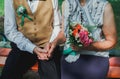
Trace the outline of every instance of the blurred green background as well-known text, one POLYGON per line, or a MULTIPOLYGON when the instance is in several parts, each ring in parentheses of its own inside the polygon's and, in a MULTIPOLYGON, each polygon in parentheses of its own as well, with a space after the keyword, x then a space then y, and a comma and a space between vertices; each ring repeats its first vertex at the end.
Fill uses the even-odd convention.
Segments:
MULTIPOLYGON (((108 0, 111 4, 112 5, 115 16, 115 20, 117 28, 118 38, 118 42, 115 48, 113 49, 118 50, 120 50, 120 0, 108 0)), ((3 24, 4 10, 4 0, 0 0, 0 32, 4 33, 3 32, 3 24)), ((60 6, 61 8, 60 4, 61 5, 63 0, 59 0, 59 8, 60 6)), ((120 57, 120 54, 119 55, 120 57)))
POLYGON ((4 10, 4 0, 0 0, 0 15, 1 17, 4 13, 3 8, 4 10))

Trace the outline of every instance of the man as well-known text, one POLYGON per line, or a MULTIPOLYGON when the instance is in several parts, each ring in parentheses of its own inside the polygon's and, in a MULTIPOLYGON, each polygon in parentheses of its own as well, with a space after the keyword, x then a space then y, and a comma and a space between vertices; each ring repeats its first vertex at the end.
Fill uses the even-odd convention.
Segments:
POLYGON ((6 37, 11 41, 12 50, 9 55, 6 61, 5 65, 3 69, 2 74, 0 79, 22 79, 22 75, 32 66, 38 61, 39 66, 39 70, 38 70, 40 77, 40 79, 60 79, 60 51, 57 50, 59 49, 57 45, 58 44, 64 40, 62 40, 63 34, 63 33, 61 29, 60 28, 60 22, 58 4, 58 0, 5 0, 5 26, 4 24, 5 33, 6 37))

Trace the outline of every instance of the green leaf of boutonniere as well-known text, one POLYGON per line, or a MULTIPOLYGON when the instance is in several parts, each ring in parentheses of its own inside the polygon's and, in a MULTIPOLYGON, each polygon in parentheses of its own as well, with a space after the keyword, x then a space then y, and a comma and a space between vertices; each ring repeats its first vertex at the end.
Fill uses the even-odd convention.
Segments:
POLYGON ((30 20, 30 21, 34 20, 32 18, 28 16, 26 8, 24 6, 20 5, 17 9, 17 13, 20 17, 21 15, 21 21, 20 25, 23 26, 24 24, 24 19, 26 18, 30 20))

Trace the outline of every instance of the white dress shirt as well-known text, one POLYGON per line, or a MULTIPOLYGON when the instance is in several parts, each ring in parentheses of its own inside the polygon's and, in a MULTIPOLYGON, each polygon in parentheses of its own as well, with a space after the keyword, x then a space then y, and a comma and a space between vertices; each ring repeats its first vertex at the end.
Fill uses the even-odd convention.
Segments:
MULTIPOLYGON (((15 13, 13 5, 13 0, 5 0, 5 7, 4 11, 5 9, 5 13, 4 28, 5 34, 6 36, 10 41, 15 43, 16 45, 17 43, 18 48, 23 51, 27 51, 31 53, 33 53, 33 51, 36 46, 35 44, 34 44, 19 31, 17 30, 17 26, 15 17, 15 13)), ((53 31, 49 42, 52 42, 57 36, 60 31, 60 12, 58 8, 58 0, 52 0, 53 7, 54 11, 54 15, 53 28, 54 26, 53 31)), ((39 0, 36 0, 30 1, 29 0, 27 1, 32 12, 34 15, 34 11, 35 12, 38 5, 39 0)))

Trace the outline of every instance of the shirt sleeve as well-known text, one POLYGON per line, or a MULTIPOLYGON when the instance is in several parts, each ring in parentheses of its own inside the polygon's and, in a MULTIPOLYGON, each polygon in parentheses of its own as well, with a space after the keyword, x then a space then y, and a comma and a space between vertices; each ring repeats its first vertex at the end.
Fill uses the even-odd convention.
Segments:
POLYGON ((52 0, 54 12, 54 14, 53 19, 54 17, 53 24, 53 31, 51 36, 50 41, 51 42, 57 37, 61 29, 60 27, 61 23, 61 19, 60 16, 61 18, 60 10, 58 6, 58 0, 52 0))
POLYGON ((28 39, 20 32, 17 30, 17 26, 15 16, 13 5, 13 1, 11 0, 5 0, 5 8, 4 9, 5 13, 5 17, 3 18, 5 18, 4 23, 4 30, 5 34, 9 41, 10 39, 11 42, 15 42, 13 43, 17 44, 18 48, 23 51, 27 51, 31 53, 33 53, 33 51, 36 46, 37 45, 35 45, 28 39))

